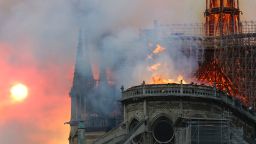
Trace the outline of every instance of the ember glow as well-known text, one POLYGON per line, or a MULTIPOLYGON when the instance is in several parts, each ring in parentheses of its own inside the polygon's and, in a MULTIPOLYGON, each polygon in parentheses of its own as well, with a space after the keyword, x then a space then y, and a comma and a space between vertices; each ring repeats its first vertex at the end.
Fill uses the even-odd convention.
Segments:
POLYGON ((96 84, 98 87, 99 83, 100 77, 100 72, 98 64, 92 64, 92 69, 93 79, 98 83, 96 84))
POLYGON ((114 78, 112 70, 110 68, 106 68, 106 71, 105 71, 108 84, 110 85, 114 85, 115 83, 114 82, 114 78))

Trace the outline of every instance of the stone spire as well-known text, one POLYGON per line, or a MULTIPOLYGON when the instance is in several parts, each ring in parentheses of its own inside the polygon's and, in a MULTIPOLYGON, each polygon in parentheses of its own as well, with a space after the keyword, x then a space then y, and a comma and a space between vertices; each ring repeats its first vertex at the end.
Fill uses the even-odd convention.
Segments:
POLYGON ((70 93, 71 101, 71 121, 82 120, 84 120, 86 115, 86 104, 88 92, 87 90, 93 87, 94 83, 95 83, 93 79, 91 67, 90 63, 90 59, 88 53, 88 49, 87 45, 88 45, 86 37, 84 37, 84 33, 82 29, 79 32, 79 39, 77 49, 76 59, 74 75, 73 80, 73 85, 70 93))

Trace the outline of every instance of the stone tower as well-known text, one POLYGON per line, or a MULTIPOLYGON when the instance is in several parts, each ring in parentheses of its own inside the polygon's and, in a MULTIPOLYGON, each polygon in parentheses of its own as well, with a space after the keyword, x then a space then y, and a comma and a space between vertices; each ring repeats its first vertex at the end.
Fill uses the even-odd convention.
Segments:
POLYGON ((110 81, 107 76, 107 72, 111 71, 100 67, 99 62, 95 56, 101 54, 94 54, 99 51, 100 48, 87 36, 85 31, 80 30, 79 35, 79 39, 77 49, 75 68, 73 80, 73 85, 70 92, 71 102, 71 119, 69 123, 71 127, 70 137, 69 138, 70 144, 83 144, 85 143, 85 136, 91 133, 104 132, 112 128, 117 124, 116 119, 115 111, 117 98, 116 95, 115 86, 112 80, 110 81), (79 135, 80 137, 80 141, 84 141, 84 142, 79 142, 79 135))

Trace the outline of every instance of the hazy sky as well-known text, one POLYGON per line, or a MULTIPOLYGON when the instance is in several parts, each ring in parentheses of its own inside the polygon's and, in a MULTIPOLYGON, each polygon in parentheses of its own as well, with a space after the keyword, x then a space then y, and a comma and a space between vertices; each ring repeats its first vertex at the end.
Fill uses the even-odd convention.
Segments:
MULTIPOLYGON (((0 55, 1 59, 0 64, 0 112, 1 116, 0 121, 0 144, 68 144, 67 140, 70 128, 62 123, 69 120, 70 108, 70 103, 68 95, 71 87, 77 41, 77 37, 78 27, 80 23, 79 10, 86 9, 86 6, 93 6, 107 13, 105 19, 107 23, 136 30, 139 28, 152 26, 152 21, 156 19, 163 23, 194 23, 203 21, 204 0, 105 0, 101 3, 100 0, 0 0, 0 55), (18 103, 12 103, 10 99, 9 92, 11 85, 17 82, 21 82, 25 84, 29 87, 29 96, 24 102, 18 103)), ((243 12, 243 20, 256 20, 255 0, 243 0, 241 3, 241 9, 243 12)))

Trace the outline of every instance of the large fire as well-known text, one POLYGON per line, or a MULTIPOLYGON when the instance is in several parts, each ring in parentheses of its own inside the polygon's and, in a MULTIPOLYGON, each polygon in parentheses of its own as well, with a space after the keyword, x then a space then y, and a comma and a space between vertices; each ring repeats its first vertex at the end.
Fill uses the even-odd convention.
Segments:
MULTIPOLYGON (((206 0, 206 9, 205 14, 206 22, 205 27, 207 37, 208 36, 218 36, 234 34, 239 33, 241 32, 241 28, 240 17, 241 12, 239 8, 239 1, 233 0, 206 0)), ((213 59, 206 62, 201 66, 196 74, 197 79, 201 82, 210 85, 214 85, 219 89, 226 92, 230 95, 235 97, 241 100, 244 104, 248 104, 248 98, 242 94, 241 95, 241 90, 239 88, 238 84, 232 81, 224 69, 226 69, 221 66, 221 61, 216 58, 213 59)))
POLYGON ((176 83, 180 83, 187 84, 187 82, 185 81, 183 76, 182 75, 178 75, 178 77, 173 79, 168 78, 162 75, 155 75, 154 77, 153 75, 150 81, 150 84, 161 84, 176 83))
POLYGON ((196 76, 199 82, 204 83, 211 86, 215 85, 217 89, 221 90, 228 93, 230 95, 235 97, 239 99, 245 104, 249 103, 248 102, 248 99, 244 96, 239 95, 238 88, 225 74, 218 61, 216 60, 214 60, 210 63, 206 63, 202 66, 199 69, 196 74, 196 76))
POLYGON ((167 62, 156 61, 158 60, 153 58, 159 56, 166 51, 166 48, 162 46, 159 44, 157 44, 155 49, 153 50, 151 54, 148 55, 148 59, 152 60, 153 62, 154 63, 149 66, 148 66, 147 70, 151 73, 151 77, 148 83, 151 84, 160 84, 177 83, 181 83, 181 82, 185 84, 187 83, 184 79, 184 77, 180 74, 172 76, 172 78, 170 78, 170 71, 164 71, 169 68, 167 62))

